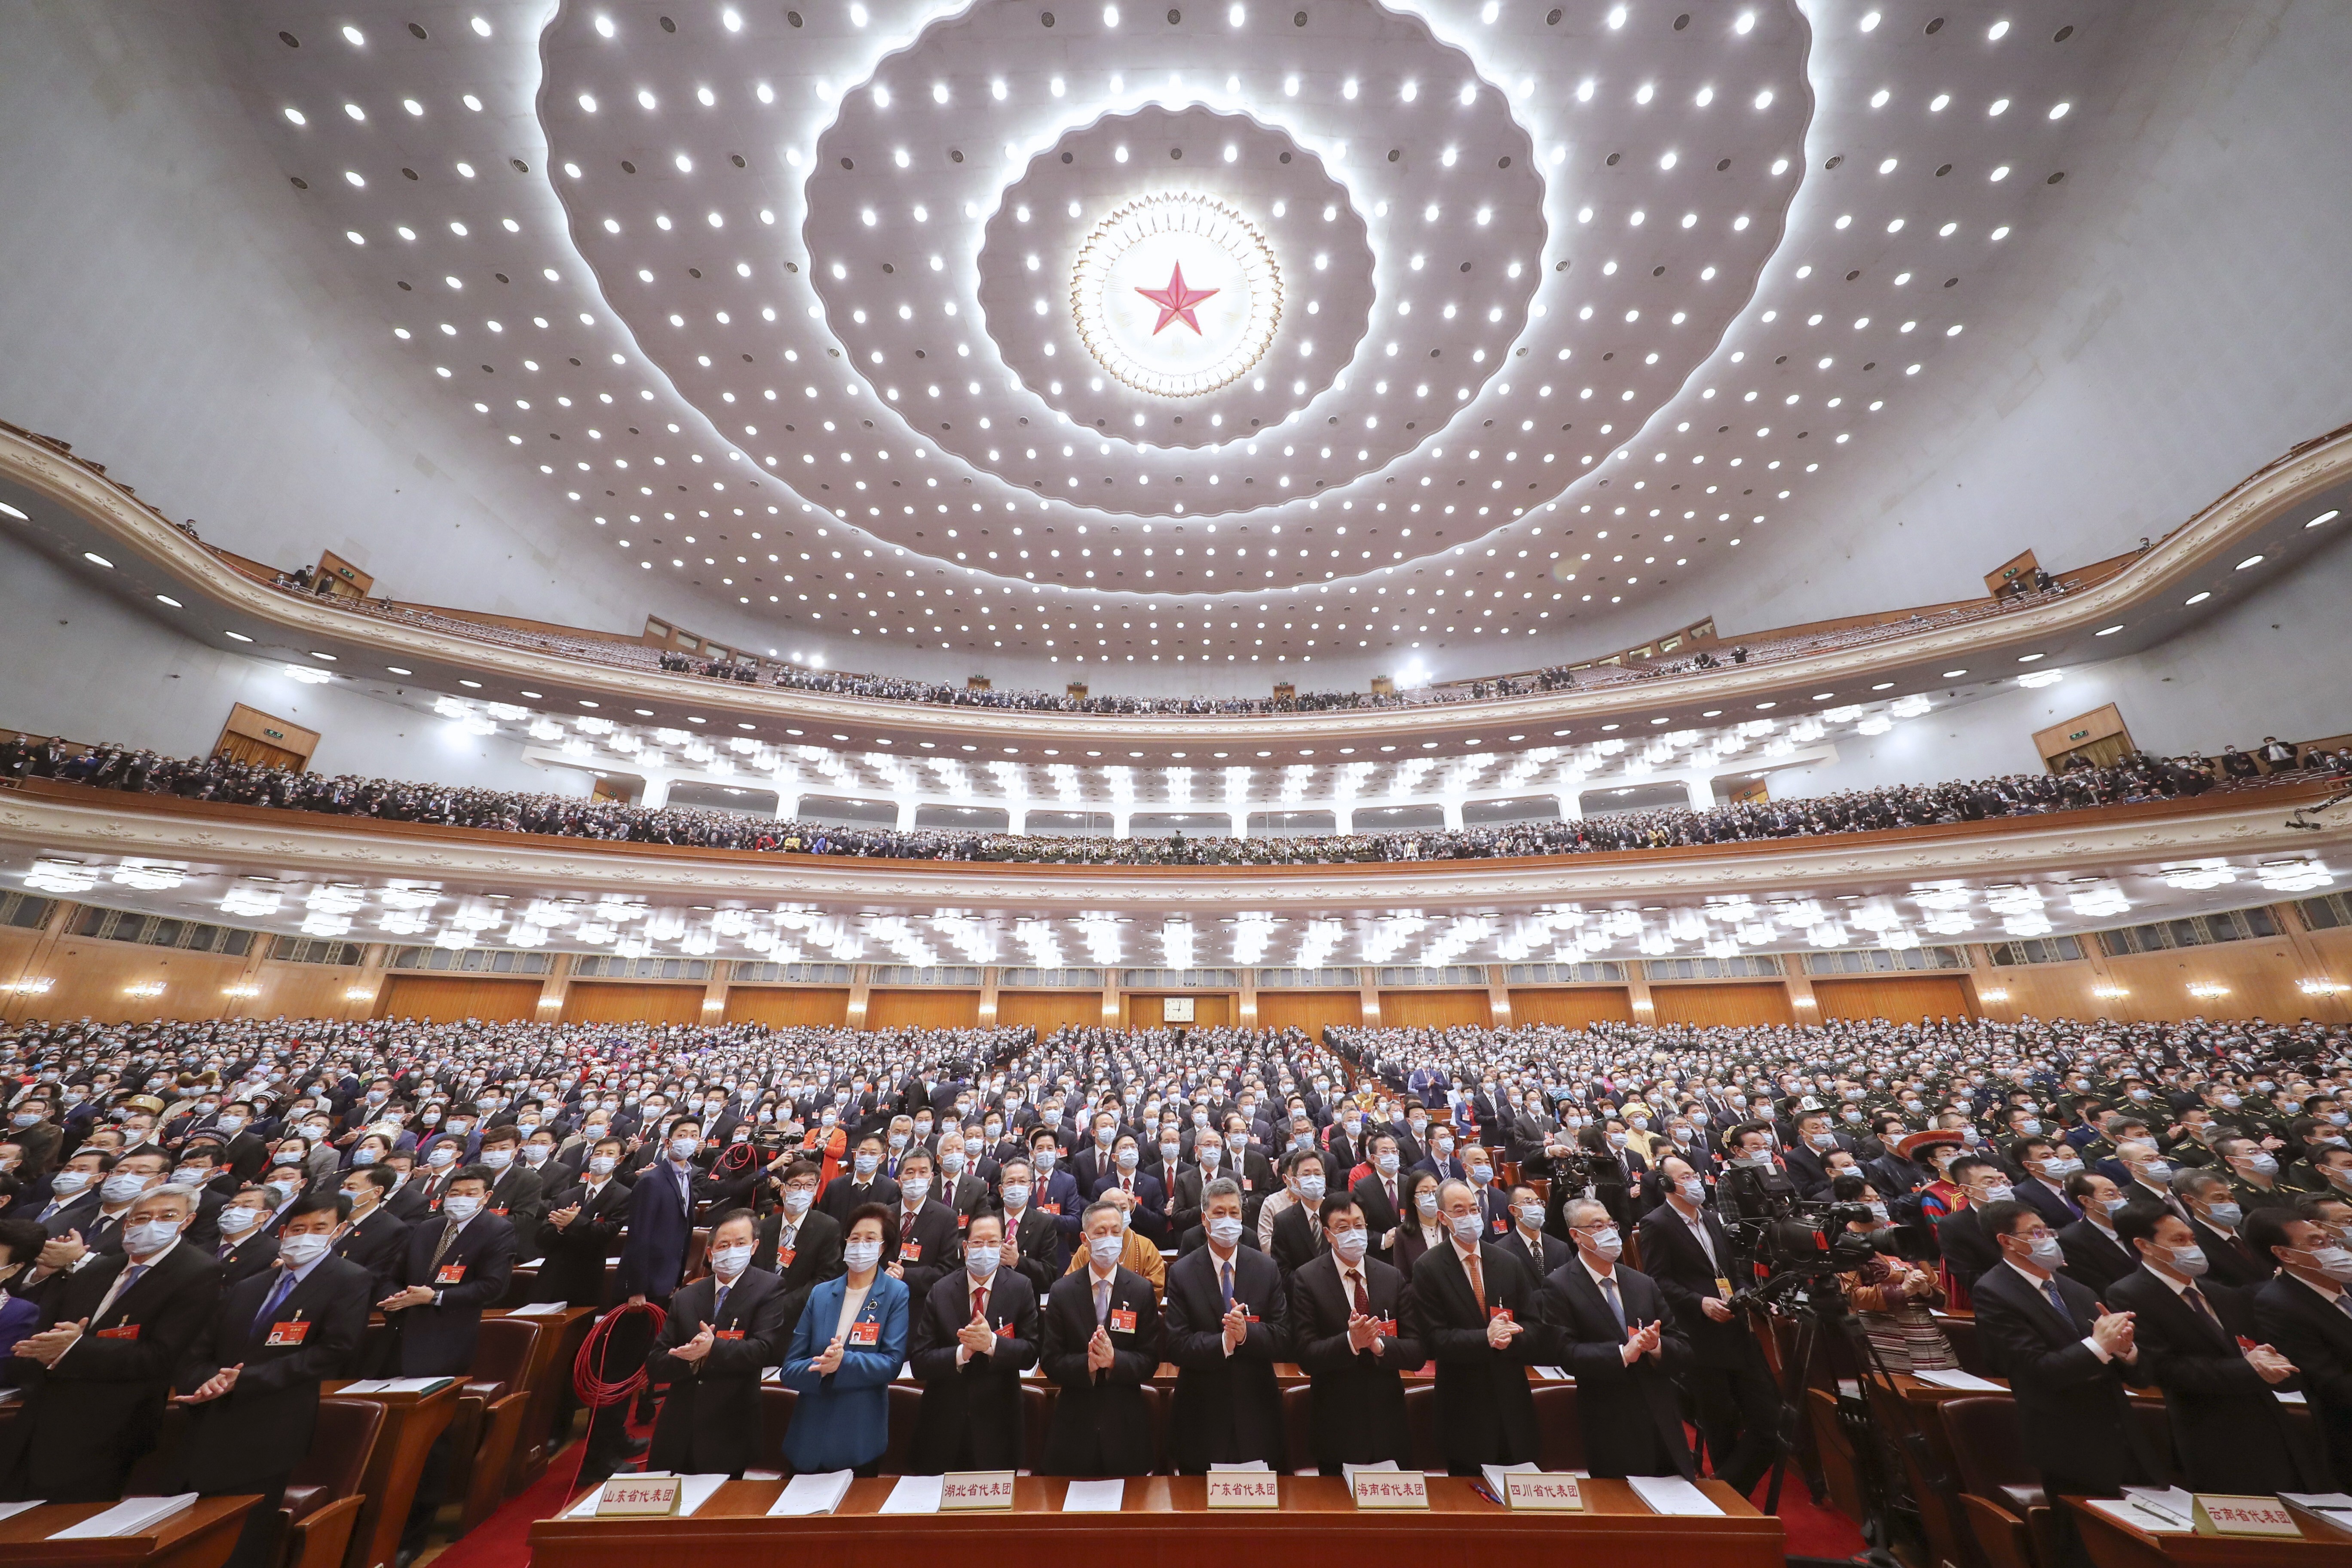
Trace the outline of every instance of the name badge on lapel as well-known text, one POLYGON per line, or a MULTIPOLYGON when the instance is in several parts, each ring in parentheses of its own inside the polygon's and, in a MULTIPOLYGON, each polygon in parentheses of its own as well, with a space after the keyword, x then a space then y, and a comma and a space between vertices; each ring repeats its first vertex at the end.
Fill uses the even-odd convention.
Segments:
POLYGON ((100 1329, 95 1331, 98 1338, 110 1340, 136 1341, 140 1336, 140 1324, 130 1323, 110 1328, 100 1329))
POLYGON ((299 1347, 313 1324, 298 1320, 273 1323, 264 1341, 266 1348, 288 1348, 299 1347))
POLYGON ((779 1268, 785 1268, 792 1267, 796 1254, 796 1247, 784 1247, 779 1249, 779 1268))
POLYGON ((846 1342, 851 1346, 871 1347, 878 1344, 880 1325, 877 1321, 869 1320, 851 1324, 846 1342))
POLYGON ((1111 1332, 1134 1334, 1137 1328, 1137 1314, 1134 1310, 1113 1307, 1109 1312, 1108 1327, 1111 1332))
POLYGON ((467 1265, 463 1263, 444 1263, 436 1274, 435 1284, 441 1286, 452 1286, 462 1282, 467 1270, 467 1265))
POLYGON ((922 1255, 922 1244, 917 1241, 908 1240, 902 1242, 899 1254, 899 1261, 906 1263, 919 1262, 922 1255))

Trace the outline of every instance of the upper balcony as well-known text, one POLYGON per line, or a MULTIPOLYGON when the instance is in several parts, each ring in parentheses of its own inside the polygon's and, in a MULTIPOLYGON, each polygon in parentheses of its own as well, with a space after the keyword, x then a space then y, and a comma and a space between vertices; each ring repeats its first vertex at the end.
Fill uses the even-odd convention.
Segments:
POLYGON ((0 426, 0 518, 93 583, 132 598, 199 641, 353 679, 394 675, 415 686, 545 710, 630 711, 656 725, 722 722, 768 739, 858 749, 953 749, 998 755, 1087 757, 1143 762, 1325 758, 1386 746, 1444 752, 1541 746, 1612 721, 1695 728, 1727 712, 1774 703, 1891 700, 1949 689, 1953 665, 1980 672, 2105 657, 2153 645, 2261 585, 2329 537, 2352 492, 2352 433, 2340 430, 2296 447, 2144 549, 2060 575, 2060 590, 2002 600, 1981 598, 1709 639, 1717 667, 1701 669, 1680 647, 1578 668, 1574 688, 1477 700, 1449 687, 1392 706, 1302 711, 1100 713, 873 698, 665 672, 644 640, 441 608, 320 596, 271 585, 270 572, 205 543, 91 463, 47 438, 0 426))

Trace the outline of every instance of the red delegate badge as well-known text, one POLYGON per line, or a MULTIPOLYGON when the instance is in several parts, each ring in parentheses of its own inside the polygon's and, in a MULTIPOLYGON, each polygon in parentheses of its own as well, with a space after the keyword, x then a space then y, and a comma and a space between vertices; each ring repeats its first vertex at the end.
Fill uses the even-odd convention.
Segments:
POLYGON ((1131 1309, 1112 1308, 1108 1315, 1108 1328, 1112 1332, 1133 1333, 1137 1330, 1137 1313, 1131 1309))
POLYGON ((312 1325, 307 1322, 296 1321, 273 1323, 265 1340, 266 1348, 293 1348, 301 1344, 312 1325))
POLYGON ((851 1327, 847 1338, 847 1343, 854 1346, 874 1346, 878 1344, 880 1324, 873 1320, 854 1323, 851 1327))

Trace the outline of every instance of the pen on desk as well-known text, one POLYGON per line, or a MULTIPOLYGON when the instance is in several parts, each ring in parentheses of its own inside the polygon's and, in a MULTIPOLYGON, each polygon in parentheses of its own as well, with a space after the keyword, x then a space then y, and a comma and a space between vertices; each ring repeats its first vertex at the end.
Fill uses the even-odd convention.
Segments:
POLYGON ((1475 1493, 1486 1500, 1498 1506, 1507 1506, 1482 1480, 1472 1480, 1472 1487, 1475 1493))

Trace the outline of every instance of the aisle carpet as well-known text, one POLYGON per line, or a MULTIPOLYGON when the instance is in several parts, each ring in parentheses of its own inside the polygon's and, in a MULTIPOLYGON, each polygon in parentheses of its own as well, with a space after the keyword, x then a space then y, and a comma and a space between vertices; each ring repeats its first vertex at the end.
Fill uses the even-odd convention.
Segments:
MULTIPOLYGON (((529 1561, 529 1531, 531 1521, 552 1515, 572 1496, 583 1444, 575 1441, 556 1456, 542 1480, 508 1502, 469 1534, 422 1562, 419 1568, 523 1568, 529 1561)), ((1832 1508, 1812 1504, 1794 1477, 1782 1491, 1780 1515, 1786 1534, 1786 1552, 1792 1558, 1843 1560, 1863 1552, 1864 1543, 1853 1522, 1832 1508)), ((1764 1488, 1759 1487, 1755 1500, 1760 1506, 1764 1488)))

